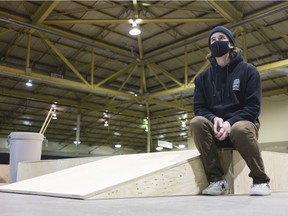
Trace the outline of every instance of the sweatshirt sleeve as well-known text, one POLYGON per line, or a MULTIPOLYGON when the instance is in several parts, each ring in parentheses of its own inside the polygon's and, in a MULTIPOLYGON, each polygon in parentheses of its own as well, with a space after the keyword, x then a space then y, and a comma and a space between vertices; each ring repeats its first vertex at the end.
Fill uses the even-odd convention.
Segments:
POLYGON ((202 116, 213 122, 213 120, 216 116, 209 111, 206 100, 204 92, 205 92, 204 89, 205 84, 203 82, 203 77, 201 73, 195 80, 194 97, 194 108, 193 106, 195 116, 202 116))
POLYGON ((252 121, 250 122, 256 123, 260 114, 261 108, 261 99, 262 93, 261 80, 260 75, 256 68, 252 65, 248 65, 247 74, 247 80, 243 80, 246 82, 246 87, 244 90, 244 101, 242 105, 243 108, 234 113, 233 117, 226 120, 232 125, 238 121, 245 120, 252 121))

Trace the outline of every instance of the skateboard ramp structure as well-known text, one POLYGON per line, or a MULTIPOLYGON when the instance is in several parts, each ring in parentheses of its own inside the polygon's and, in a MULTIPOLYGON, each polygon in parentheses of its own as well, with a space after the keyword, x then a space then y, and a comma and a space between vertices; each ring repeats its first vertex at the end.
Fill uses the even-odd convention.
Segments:
POLYGON ((34 194, 81 199, 114 198, 148 196, 161 196, 191 194, 196 194, 206 186, 207 182, 202 165, 198 157, 199 153, 197 151, 190 150, 186 151, 181 151, 158 153, 150 153, 114 156, 81 165, 56 172, 25 180, 0 187, 0 191, 30 194, 34 194))
MULTIPOLYGON (((70 198, 83 199, 103 199, 137 197, 166 196, 183 195, 195 195, 200 193, 208 184, 200 158, 198 151, 194 150, 187 150, 185 151, 175 151, 169 152, 137 154, 113 156, 79 165, 71 167, 58 171, 53 172, 50 166, 50 173, 36 177, 38 173, 31 173, 31 178, 24 180, 11 184, 0 186, 0 191, 5 192, 20 193, 70 198)), ((230 189, 230 194, 248 194, 252 183, 252 179, 248 177, 249 170, 246 164, 237 151, 228 149, 219 151, 220 159, 226 175, 224 177, 228 182, 230 189)), ((262 155, 266 171, 271 180, 270 184, 273 192, 283 192, 288 191, 288 153, 282 153, 263 151, 262 155)), ((45 161, 41 161, 42 167, 48 168, 49 163, 44 166, 45 161)), ((34 161, 30 168, 36 165, 34 161)), ((20 172, 25 173, 25 169, 20 172)), ((55 163, 64 163, 60 161, 55 163)), ((52 167, 56 167, 54 163, 52 167)))
POLYGON ((69 168, 92 162, 103 159, 109 157, 107 156, 95 156, 93 157, 81 157, 62 159, 52 159, 48 160, 32 161, 22 161, 18 163, 17 180, 17 181, 21 181, 32 178, 36 177, 55 172, 69 168))

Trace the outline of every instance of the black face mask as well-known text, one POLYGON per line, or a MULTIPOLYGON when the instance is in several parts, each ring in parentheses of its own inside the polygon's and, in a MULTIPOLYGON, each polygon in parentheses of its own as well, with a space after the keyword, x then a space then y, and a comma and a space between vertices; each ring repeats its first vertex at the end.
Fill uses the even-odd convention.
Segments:
POLYGON ((218 57, 220 57, 224 55, 229 52, 230 48, 229 45, 229 41, 215 41, 214 43, 210 45, 210 49, 213 56, 218 57))

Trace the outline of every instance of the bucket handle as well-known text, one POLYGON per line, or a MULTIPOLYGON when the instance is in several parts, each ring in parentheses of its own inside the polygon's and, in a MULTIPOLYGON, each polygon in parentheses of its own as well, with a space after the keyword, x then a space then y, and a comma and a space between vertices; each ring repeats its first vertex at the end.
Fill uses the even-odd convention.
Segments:
POLYGON ((44 135, 44 138, 42 142, 42 145, 46 147, 48 147, 48 140, 44 135))
POLYGON ((12 136, 8 135, 7 143, 7 147, 11 146, 10 145, 10 141, 11 137, 12 136))
MULTIPOLYGON (((48 146, 48 140, 44 135, 44 138, 42 142, 42 145, 47 146, 48 146)), ((10 147, 10 143, 11 137, 12 136, 8 135, 7 143, 7 147, 10 147)))

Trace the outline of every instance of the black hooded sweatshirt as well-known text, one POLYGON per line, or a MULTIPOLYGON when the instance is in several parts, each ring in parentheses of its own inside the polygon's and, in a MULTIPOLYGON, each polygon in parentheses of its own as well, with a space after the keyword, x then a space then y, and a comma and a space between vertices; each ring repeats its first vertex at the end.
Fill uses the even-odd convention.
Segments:
POLYGON ((213 120, 215 117, 219 117, 229 122, 231 126, 237 121, 246 120, 250 121, 256 124, 260 124, 258 119, 261 109, 261 94, 262 90, 261 85, 261 78, 256 68, 252 65, 243 62, 242 51, 240 51, 236 57, 230 61, 230 63, 223 67, 221 67, 215 62, 211 61, 211 66, 202 73, 195 79, 194 100, 194 112, 195 116, 202 116, 208 118, 213 124, 213 120))

